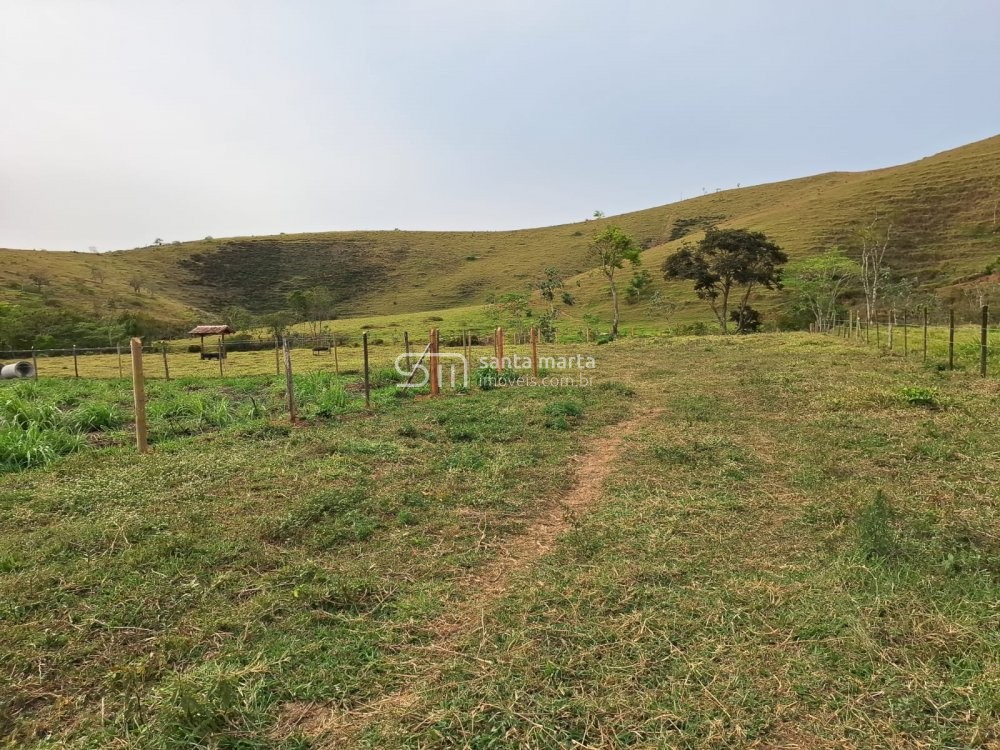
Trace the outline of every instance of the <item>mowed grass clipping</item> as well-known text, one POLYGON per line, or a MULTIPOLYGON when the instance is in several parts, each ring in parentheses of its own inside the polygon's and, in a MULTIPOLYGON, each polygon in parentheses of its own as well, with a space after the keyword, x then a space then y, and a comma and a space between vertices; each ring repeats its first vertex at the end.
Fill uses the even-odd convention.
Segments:
POLYGON ((623 454, 601 510, 582 520, 555 553, 513 583, 509 593, 468 631, 456 654, 442 656, 434 675, 414 688, 419 698, 381 710, 361 724, 357 747, 759 747, 825 748, 993 747, 1000 741, 1000 631, 996 604, 1000 598, 1000 425, 994 415, 1000 400, 996 384, 924 370, 830 338, 797 336, 678 340, 667 346, 637 346, 631 361, 643 361, 642 401, 664 409, 623 454), (933 404, 911 397, 916 389, 935 394, 933 404))
POLYGON ((272 420, 170 440, 148 457, 102 447, 1 479, 0 641, 6 681, 0 729, 16 747, 239 748, 801 747, 988 747, 1000 741, 1000 581, 1000 432, 998 383, 892 356, 832 336, 794 335, 630 339, 599 348, 599 385, 574 389, 502 388, 432 400, 394 399, 379 403, 373 416, 346 414, 293 429, 272 420), (452 605, 478 598, 462 586, 469 573, 495 562, 574 481, 571 456, 586 451, 589 437, 612 433, 626 415, 645 415, 617 455, 600 502, 552 550, 481 601, 482 611, 443 634, 434 628, 452 605))
MULTIPOLYGON (((504 542, 537 512, 538 498, 562 493, 573 470, 566 458, 593 434, 624 417, 632 405, 618 393, 594 387, 571 392, 580 412, 566 431, 546 428, 546 406, 570 397, 564 389, 526 389, 458 394, 433 402, 391 395, 377 400, 371 415, 340 407, 359 401, 356 387, 323 373, 303 375, 298 385, 309 424, 293 428, 283 421, 249 415, 252 397, 266 404, 267 381, 232 381, 219 385, 162 383, 152 392, 154 452, 140 457, 129 447, 94 447, 36 469, 0 477, 0 658, 4 672, 0 694, 0 737, 16 747, 265 748, 278 746, 270 735, 282 707, 288 701, 364 702, 400 684, 392 659, 446 605, 457 577, 502 553, 504 542), (168 438, 162 431, 175 421, 192 428, 193 434, 168 438)), ((39 398, 68 400, 122 395, 112 385, 60 382, 38 384, 39 398)), ((292 738, 281 746, 303 747, 292 738)))

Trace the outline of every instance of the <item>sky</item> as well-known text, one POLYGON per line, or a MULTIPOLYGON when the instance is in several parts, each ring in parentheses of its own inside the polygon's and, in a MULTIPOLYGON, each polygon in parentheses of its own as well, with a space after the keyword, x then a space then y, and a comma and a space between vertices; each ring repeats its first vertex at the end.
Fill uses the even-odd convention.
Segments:
POLYGON ((839 0, 835 4, 794 0, 573 0, 163 0, 0 0, 0 247, 101 251, 203 237, 351 229, 508 229, 580 221, 599 209, 610 216, 723 189, 837 170, 861 170, 905 162, 1000 133, 1000 4, 995 0, 839 0))

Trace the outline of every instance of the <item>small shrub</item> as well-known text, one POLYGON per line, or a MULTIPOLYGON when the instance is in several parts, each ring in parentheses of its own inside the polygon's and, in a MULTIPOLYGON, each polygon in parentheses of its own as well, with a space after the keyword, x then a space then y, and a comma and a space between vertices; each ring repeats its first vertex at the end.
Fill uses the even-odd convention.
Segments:
POLYGON ((334 384, 329 388, 317 395, 313 403, 313 413, 318 416, 323 417, 332 417, 343 413, 347 410, 350 398, 345 388, 339 384, 334 384))
POLYGON ((919 406, 933 408, 938 408, 940 405, 937 389, 921 387, 907 387, 900 390, 900 396, 905 403, 914 406, 919 406))
POLYGON ((577 417, 581 416, 583 412, 582 406, 576 402, 572 401, 559 401, 548 404, 544 409, 543 413, 548 416, 577 417))
POLYGON ((570 423, 564 416, 555 416, 547 419, 544 426, 549 429, 566 430, 570 430, 570 423))

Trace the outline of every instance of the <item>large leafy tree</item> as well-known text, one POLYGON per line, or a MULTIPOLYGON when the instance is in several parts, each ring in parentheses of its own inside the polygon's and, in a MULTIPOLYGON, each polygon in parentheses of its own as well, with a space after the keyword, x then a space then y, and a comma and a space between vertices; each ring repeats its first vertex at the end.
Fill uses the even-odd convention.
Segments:
POLYGON ((700 242, 693 246, 688 245, 666 259, 662 267, 665 278, 669 280, 683 279, 693 281, 696 294, 699 298, 707 301, 717 318, 724 333, 729 333, 731 300, 734 293, 740 294, 734 311, 738 330, 744 330, 744 323, 752 293, 756 288, 782 289, 782 275, 781 266, 787 262, 787 256, 778 245, 768 239, 765 234, 744 229, 727 229, 709 228, 700 242))
POLYGON ((860 265, 845 255, 841 249, 835 247, 824 252, 804 259, 788 266, 785 286, 791 294, 794 304, 810 313, 819 331, 831 328, 835 323, 838 304, 846 291, 853 285, 860 275, 860 265))
POLYGON ((641 249, 632 237, 617 226, 609 226, 595 236, 590 246, 591 253, 597 260, 601 271, 607 279, 612 300, 613 314, 611 338, 617 338, 619 325, 619 303, 616 276, 616 272, 624 267, 626 261, 637 267, 641 261, 640 255, 641 249))

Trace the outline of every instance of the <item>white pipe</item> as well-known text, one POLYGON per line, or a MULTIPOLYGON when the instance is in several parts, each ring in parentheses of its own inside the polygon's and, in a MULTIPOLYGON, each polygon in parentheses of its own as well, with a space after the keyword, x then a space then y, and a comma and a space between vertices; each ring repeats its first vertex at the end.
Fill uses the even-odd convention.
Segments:
POLYGON ((8 379, 32 377, 35 371, 32 363, 25 361, 0 366, 0 379, 8 379))

